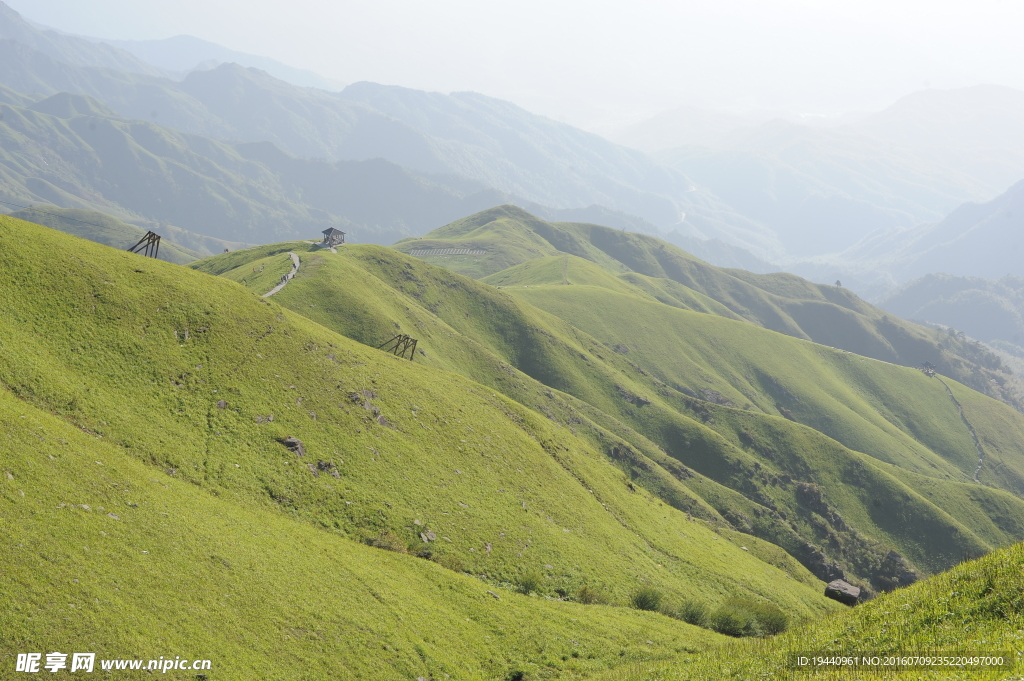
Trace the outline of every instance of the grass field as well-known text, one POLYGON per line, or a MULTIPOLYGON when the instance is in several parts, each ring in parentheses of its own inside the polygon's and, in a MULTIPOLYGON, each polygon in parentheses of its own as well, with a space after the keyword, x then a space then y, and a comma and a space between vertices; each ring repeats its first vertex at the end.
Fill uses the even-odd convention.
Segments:
POLYGON ((1020 679, 1024 662, 1024 594, 1019 577, 1024 566, 1024 545, 1017 544, 918 584, 881 597, 847 612, 839 613, 774 638, 739 642, 667 663, 644 662, 595 677, 603 680, 644 681, 743 679, 976 679, 981 680, 1020 679), (953 656, 959 654, 1001 656, 1013 662, 1011 669, 981 670, 974 668, 951 670, 847 671, 795 671, 794 657, 814 652, 830 656, 869 656, 928 655, 953 656))
MULTIPOLYGON (((148 231, 93 210, 61 208, 54 206, 45 206, 18 210, 12 217, 50 227, 57 230, 125 251, 140 241, 148 231)), ((203 257, 202 254, 163 238, 157 254, 161 260, 177 264, 186 264, 203 257)))
POLYGON ((547 223, 514 206, 502 206, 462 219, 419 238, 399 241, 393 247, 407 253, 417 249, 463 247, 484 248, 486 256, 428 257, 429 262, 497 285, 513 286, 522 275, 524 284, 562 284, 566 279, 555 267, 542 272, 531 266, 524 270, 511 269, 547 257, 578 256, 668 305, 742 318, 759 326, 881 360, 914 367, 932 363, 942 374, 1024 410, 1024 399, 1014 391, 999 357, 981 347, 902 320, 864 302, 845 288, 815 284, 789 273, 761 274, 712 266, 670 244, 653 237, 590 224, 547 223))
POLYGON ((569 255, 539 258, 486 278, 501 289, 455 275, 382 247, 349 246, 333 255, 296 242, 231 253, 196 263, 201 270, 236 278, 289 249, 301 253, 300 275, 274 298, 280 304, 367 345, 376 346, 398 332, 419 338, 417 363, 459 373, 514 400, 583 437, 638 484, 677 509, 783 547, 822 579, 840 571, 874 589, 887 589, 1024 537, 1024 504, 1018 496, 1023 437, 1021 417, 1007 407, 941 378, 971 398, 993 426, 992 458, 974 484, 977 450, 942 382, 917 371, 789 337, 709 309, 719 304, 694 292, 685 310, 678 289, 670 306, 589 261, 569 255))
POLYGON ((326 679, 779 678, 792 650, 852 643, 882 650, 1017 643, 1021 605, 1013 575, 1023 555, 1018 545, 849 610, 823 597, 822 575, 833 569, 878 591, 900 586, 1024 538, 1021 475, 1024 419, 1007 406, 952 380, 802 340, 755 325, 703 293, 639 273, 616 276, 587 258, 549 255, 479 282, 379 246, 345 246, 335 254, 295 241, 231 252, 182 267, 130 254, 0 216, 0 461, 0 591, 18 595, 0 604, 1 658, 74 646, 112 659, 183 655, 214 660, 210 678, 326 679), (679 617, 689 602, 714 610, 736 602, 780 608, 795 629, 774 638, 742 642, 635 605, 659 600, 661 610, 679 617), (398 332, 420 339, 411 363, 374 348, 398 332), (290 266, 289 251, 302 259, 298 276, 271 299, 260 298, 290 266), (985 457, 975 483, 979 445, 985 457), (301 439, 301 455, 284 439, 301 439))
POLYGON ((5 593, 22 594, 3 603, 3 659, 37 648, 79 646, 113 657, 189 655, 221 660, 212 678, 499 678, 520 670, 537 678, 578 675, 640 659, 664 659, 714 643, 720 636, 664 616, 626 608, 637 588, 654 587, 673 599, 698 597, 712 605, 737 596, 780 604, 796 621, 813 619, 838 607, 821 595, 821 583, 770 545, 686 515, 630 480, 591 439, 457 373, 397 359, 332 331, 222 278, 125 253, 10 218, 0 218, 0 303, 8 318, 0 333, 4 551, 1 559, 5 593), (584 585, 615 607, 571 603, 584 585), (306 454, 297 457, 280 440, 300 437, 306 454), (531 577, 533 596, 517 594, 531 577))

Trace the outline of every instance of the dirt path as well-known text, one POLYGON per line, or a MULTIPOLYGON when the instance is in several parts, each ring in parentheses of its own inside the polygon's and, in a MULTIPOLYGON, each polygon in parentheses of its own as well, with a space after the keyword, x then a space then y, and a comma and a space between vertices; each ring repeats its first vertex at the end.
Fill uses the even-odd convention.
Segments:
POLYGON ((265 298, 272 296, 278 292, 297 274, 300 263, 299 257, 293 251, 288 253, 292 260, 293 266, 292 270, 283 276, 281 282, 270 291, 262 296, 265 298))
POLYGON ((978 464, 973 476, 974 482, 980 482, 978 477, 984 462, 985 455, 982 447, 973 427, 965 415, 962 406, 955 397, 948 385, 937 376, 935 376, 944 386, 951 400, 958 410, 961 419, 967 428, 974 442, 978 455, 978 464))

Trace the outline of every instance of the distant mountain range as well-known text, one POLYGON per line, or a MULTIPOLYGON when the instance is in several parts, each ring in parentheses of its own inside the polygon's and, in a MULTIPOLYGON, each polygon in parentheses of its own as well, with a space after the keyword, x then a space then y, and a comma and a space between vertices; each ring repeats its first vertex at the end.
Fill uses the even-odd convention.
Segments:
POLYGON ((223 63, 236 63, 242 66, 258 68, 281 80, 297 86, 318 88, 331 91, 341 91, 346 83, 325 77, 309 70, 296 68, 270 58, 236 51, 190 35, 179 35, 170 38, 155 40, 116 40, 100 38, 88 38, 93 41, 110 45, 129 53, 153 65, 171 72, 186 72, 196 69, 208 69, 223 63))
POLYGON ((351 232, 353 241, 391 242, 400 237, 422 232, 473 211, 504 202, 505 196, 491 190, 462 193, 383 160, 333 162, 294 158, 267 142, 226 144, 142 121, 122 119, 102 104, 86 96, 61 93, 26 105, 29 98, 1 90, 0 97, 14 104, 0 104, 0 199, 17 206, 39 203, 98 210, 128 222, 150 221, 229 241, 259 243, 278 238, 314 237, 328 226, 351 232))
POLYGON ((872 300, 883 300, 901 285, 930 273, 944 273, 962 277, 980 277, 995 280, 1009 275, 1019 277, 1024 276, 1020 254, 1024 251, 1021 222, 1024 217, 1024 182, 1019 182, 1000 196, 983 203, 967 202, 952 211, 945 219, 905 229, 877 229, 854 246, 840 253, 791 264, 786 269, 821 282, 839 278, 872 300))
MULTIPOLYGON (((513 104, 473 93, 440 94, 359 82, 337 93, 292 85, 259 70, 232 63, 190 73, 179 81, 151 72, 114 68, 99 59, 70 62, 32 47, 31 40, 0 39, 1 84, 21 93, 50 95, 62 92, 90 95, 124 118, 147 120, 185 132, 224 141, 271 142, 292 155, 334 161, 384 159, 418 173, 452 176, 475 183, 474 190, 490 189, 556 209, 577 209, 596 204, 639 217, 661 229, 677 229, 685 234, 707 237, 728 235, 727 241, 766 252, 777 250, 772 233, 740 215, 680 173, 657 164, 645 155, 613 144, 597 136, 522 110, 513 104)), ((18 35, 43 34, 9 11, 8 23, 20 22, 18 35)), ((98 51, 103 47, 79 38, 75 44, 98 51)))
POLYGON ((258 68, 286 82, 303 87, 313 87, 334 91, 344 89, 345 83, 324 77, 311 71, 292 67, 270 58, 231 50, 220 45, 188 35, 182 35, 160 40, 119 40, 73 35, 53 29, 37 27, 24 19, 20 14, 0 1, 0 38, 13 40, 45 54, 61 62, 75 66, 111 68, 128 72, 179 79, 192 70, 199 69, 207 70, 223 63, 237 63, 243 66, 258 68))
POLYGON ((878 232, 843 254, 845 260, 876 266, 891 272, 898 281, 905 281, 932 272, 943 272, 960 276, 986 277, 993 279, 1007 275, 1024 276, 1024 231, 1024 180, 991 201, 983 203, 966 202, 939 222, 893 233, 878 232))
MULTIPOLYGON (((0 2, 0 102, 69 121, 68 125, 22 125, 3 152, 9 171, 2 179, 8 199, 108 211, 117 219, 159 221, 224 239, 249 242, 307 234, 326 225, 340 225, 356 239, 379 242, 420 234, 475 211, 509 202, 548 219, 592 222, 662 237, 717 264, 764 272, 783 268, 823 283, 841 280, 868 298, 879 299, 901 283, 930 272, 994 278, 1017 273, 1012 233, 999 232, 1002 218, 973 222, 971 202, 987 201, 1024 176, 1024 134, 1015 123, 1024 115, 1024 92, 993 86, 914 93, 883 111, 845 125, 829 127, 775 120, 753 127, 748 119, 688 109, 671 111, 633 130, 641 148, 680 142, 687 144, 650 156, 478 93, 433 93, 360 81, 337 93, 293 83, 318 84, 278 63, 184 36, 158 41, 104 43, 36 28, 0 2), (187 210, 167 204, 178 179, 127 195, 143 156, 93 147, 72 121, 78 114, 110 121, 156 158, 168 159, 184 148, 194 155, 187 165, 214 199, 194 202, 187 210), (83 155, 47 158, 48 139, 76 137, 83 155), (183 65, 206 59, 234 61, 199 70, 183 65), (84 157, 104 158, 102 171, 80 165, 84 157), (49 99, 61 93, 89 96, 94 101, 49 99), (177 142, 159 149, 137 135, 177 142), (120 173, 133 175, 125 184, 109 179, 120 173), (64 165, 57 182, 53 163, 64 165)), ((1015 202, 1013 192, 993 203, 1015 202)), ((173 166, 161 162, 156 178, 173 166)))
POLYGON ((882 111, 843 126, 823 127, 779 119, 755 126, 745 119, 687 109, 668 112, 623 134, 618 140, 631 140, 639 148, 652 149, 677 142, 683 145, 654 154, 658 160, 679 170, 741 214, 773 230, 787 253, 779 262, 789 265, 811 256, 839 262, 838 254, 873 234, 903 230, 938 221, 966 201, 986 201, 1024 177, 1024 131, 1018 123, 1024 116, 1024 91, 988 85, 946 91, 928 90, 911 94, 882 111))
POLYGON ((1006 341, 1024 348, 1024 278, 1008 276, 998 280, 991 280, 975 277, 959 277, 943 274, 931 274, 906 284, 880 304, 884 309, 901 317, 939 324, 953 328, 985 342, 1006 341))
MULTIPOLYGON (((23 19, 20 14, 4 3, 0 1, 0 38, 15 41, 50 58, 70 65, 108 68, 154 76, 167 75, 163 70, 140 58, 109 45, 97 43, 79 37, 67 35, 57 31, 38 29, 23 19)), ((4 73, 18 69, 15 63, 4 61, 4 73)))
POLYGON ((834 116, 802 115, 780 110, 757 110, 739 114, 700 108, 693 106, 681 106, 609 133, 609 139, 619 144, 653 154, 686 146, 700 146, 714 149, 727 148, 741 137, 770 121, 779 120, 814 128, 829 128, 859 122, 868 114, 855 112, 834 116))

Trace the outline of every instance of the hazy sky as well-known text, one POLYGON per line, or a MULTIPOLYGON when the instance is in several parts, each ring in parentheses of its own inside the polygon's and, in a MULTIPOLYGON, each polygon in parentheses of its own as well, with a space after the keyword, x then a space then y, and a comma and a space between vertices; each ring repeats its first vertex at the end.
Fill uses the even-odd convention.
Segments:
POLYGON ((781 0, 632 1, 483 0, 381 0, 354 2, 236 0, 5 0, 29 19, 73 33, 121 39, 147 39, 189 34, 238 50, 267 56, 347 82, 366 80, 441 91, 473 90, 513 101, 531 110, 599 131, 683 104, 732 109, 755 108, 821 113, 879 109, 904 94, 926 87, 954 87, 986 82, 1024 88, 1021 30, 1024 26, 1024 2, 996 0, 904 2, 889 0, 781 0))

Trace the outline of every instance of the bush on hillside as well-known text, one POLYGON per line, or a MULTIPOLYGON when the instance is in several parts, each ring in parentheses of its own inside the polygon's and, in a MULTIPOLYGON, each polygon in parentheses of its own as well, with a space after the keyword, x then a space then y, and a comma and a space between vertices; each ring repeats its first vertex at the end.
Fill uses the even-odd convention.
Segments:
POLYGON ((747 636, 768 636, 781 633, 788 628, 788 616, 779 608, 773 604, 742 598, 731 598, 709 615, 707 621, 712 629, 722 634, 736 637, 747 636))
POLYGON ((708 606, 702 602, 688 599, 682 602, 673 615, 676 618, 693 625, 701 627, 707 627, 709 616, 708 606))
POLYGON ((657 610, 667 616, 684 621, 695 626, 708 627, 709 613, 708 607, 703 602, 687 599, 679 601, 663 601, 657 610))
POLYGON ((753 621, 748 612, 742 609, 723 605, 712 612, 709 618, 710 627, 715 631, 724 635, 737 637, 754 635, 753 621))
POLYGON ((460 558, 457 556, 449 554, 440 554, 435 553, 431 556, 431 560, 450 570, 457 572, 465 572, 464 566, 460 558))
POLYGON ((375 537, 371 537, 366 540, 367 545, 386 550, 402 553, 407 553, 408 549, 407 544, 389 529, 385 528, 375 537))
POLYGON ((588 605, 593 604, 608 604, 608 600, 607 596, 599 591, 584 584, 576 593, 576 601, 582 604, 588 605))
POLYGON ((534 592, 539 591, 541 585, 544 577, 537 571, 530 571, 522 574, 518 581, 518 590, 522 593, 527 595, 534 592))
POLYGON ((652 587, 641 587, 631 596, 631 603, 633 607, 640 610, 653 611, 657 611, 662 602, 663 596, 660 591, 652 587))

